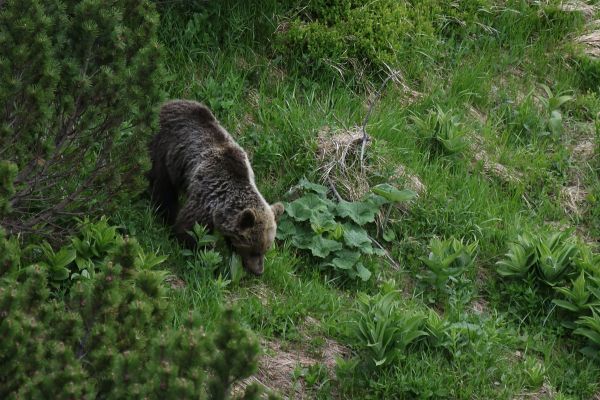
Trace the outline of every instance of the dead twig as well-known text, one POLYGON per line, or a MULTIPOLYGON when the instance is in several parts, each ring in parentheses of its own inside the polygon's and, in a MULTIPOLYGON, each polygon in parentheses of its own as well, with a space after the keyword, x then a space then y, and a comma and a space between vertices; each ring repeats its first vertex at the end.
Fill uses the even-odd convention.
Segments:
POLYGON ((364 164, 363 162, 366 144, 369 139, 369 135, 367 134, 366 127, 374 106, 381 96, 382 93, 389 80, 399 75, 401 71, 395 71, 389 75, 383 82, 375 96, 371 102, 361 128, 363 134, 360 155, 360 159, 361 171, 365 170, 364 169, 364 164))

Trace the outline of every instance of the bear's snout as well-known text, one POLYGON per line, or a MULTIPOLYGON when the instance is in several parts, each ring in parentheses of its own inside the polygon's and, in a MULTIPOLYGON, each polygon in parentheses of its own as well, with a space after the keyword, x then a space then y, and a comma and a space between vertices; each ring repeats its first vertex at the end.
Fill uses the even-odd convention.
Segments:
POLYGON ((242 257, 242 263, 244 268, 255 275, 259 276, 263 274, 264 270, 264 254, 259 256, 250 256, 242 257))

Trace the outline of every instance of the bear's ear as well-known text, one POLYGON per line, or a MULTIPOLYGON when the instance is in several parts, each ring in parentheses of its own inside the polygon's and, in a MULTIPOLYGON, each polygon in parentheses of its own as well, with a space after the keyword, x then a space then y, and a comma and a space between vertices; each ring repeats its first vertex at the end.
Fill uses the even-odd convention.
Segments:
POLYGON ((273 213, 275 217, 275 220, 278 221, 280 216, 282 215, 284 211, 284 207, 282 203, 278 202, 273 204, 272 203, 271 208, 273 213))
POLYGON ((255 225, 256 221, 256 215, 255 213, 252 209, 248 208, 240 212, 238 216, 238 227, 243 230, 243 229, 247 229, 252 227, 255 225))

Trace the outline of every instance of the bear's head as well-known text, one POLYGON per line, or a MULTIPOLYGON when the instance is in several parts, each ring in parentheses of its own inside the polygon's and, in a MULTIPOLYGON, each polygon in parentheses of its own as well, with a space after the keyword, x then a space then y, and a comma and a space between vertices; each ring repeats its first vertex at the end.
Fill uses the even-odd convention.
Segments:
POLYGON ((261 275, 264 271, 264 258, 266 253, 272 245, 275 238, 277 227, 277 221, 284 211, 284 206, 280 203, 276 203, 268 207, 262 208, 247 208, 241 211, 235 216, 234 229, 223 232, 228 238, 233 248, 241 257, 244 268, 255 275, 261 275))

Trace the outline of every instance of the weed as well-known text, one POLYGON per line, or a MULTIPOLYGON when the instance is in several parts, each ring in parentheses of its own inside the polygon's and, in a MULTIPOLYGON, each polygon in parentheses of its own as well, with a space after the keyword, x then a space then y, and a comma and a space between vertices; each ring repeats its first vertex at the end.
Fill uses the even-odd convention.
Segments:
POLYGON ((397 298, 397 292, 392 291, 371 297, 362 293, 358 295, 358 306, 355 319, 352 323, 353 331, 358 340, 358 348, 365 353, 369 364, 376 367, 393 365, 398 359, 402 358, 406 347, 420 337, 427 335, 425 331, 421 330, 426 317, 417 313, 413 314, 401 312, 397 298))

